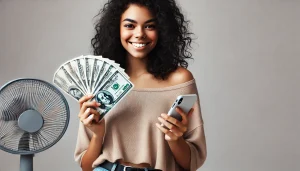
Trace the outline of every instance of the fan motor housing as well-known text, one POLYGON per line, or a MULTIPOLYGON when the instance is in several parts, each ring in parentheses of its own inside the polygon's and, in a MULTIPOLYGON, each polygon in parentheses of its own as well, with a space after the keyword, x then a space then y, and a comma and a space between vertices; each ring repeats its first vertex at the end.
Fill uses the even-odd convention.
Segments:
POLYGON ((18 123, 19 127, 25 131, 30 132, 28 133, 33 133, 41 129, 43 125, 44 120, 41 114, 35 110, 27 110, 21 114, 18 119, 18 123))

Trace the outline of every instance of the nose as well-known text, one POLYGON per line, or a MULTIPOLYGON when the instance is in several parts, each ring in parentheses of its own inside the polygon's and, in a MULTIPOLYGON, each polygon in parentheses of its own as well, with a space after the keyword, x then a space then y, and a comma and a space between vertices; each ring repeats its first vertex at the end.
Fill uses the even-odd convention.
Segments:
POLYGON ((135 33, 135 37, 139 39, 142 39, 146 37, 146 35, 144 29, 141 27, 136 27, 135 33))

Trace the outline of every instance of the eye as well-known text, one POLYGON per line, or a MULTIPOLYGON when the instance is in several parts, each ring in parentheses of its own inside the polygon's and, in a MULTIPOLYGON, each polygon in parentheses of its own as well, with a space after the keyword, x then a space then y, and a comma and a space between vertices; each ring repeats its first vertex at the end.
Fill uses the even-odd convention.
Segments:
POLYGON ((124 27, 129 28, 134 28, 134 25, 132 24, 125 24, 124 27))
POLYGON ((150 29, 155 29, 157 27, 153 24, 149 25, 146 25, 145 28, 150 29))

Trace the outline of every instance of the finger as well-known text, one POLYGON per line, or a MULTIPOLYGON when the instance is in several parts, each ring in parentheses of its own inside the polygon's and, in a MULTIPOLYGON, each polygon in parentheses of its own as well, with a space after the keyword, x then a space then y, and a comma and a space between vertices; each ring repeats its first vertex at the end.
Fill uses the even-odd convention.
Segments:
POLYGON ((94 116, 94 114, 91 115, 85 119, 81 120, 82 122, 85 126, 90 126, 92 123, 94 116))
POLYGON ((86 111, 88 107, 89 108, 96 108, 100 106, 100 103, 98 103, 95 101, 91 101, 87 102, 84 102, 82 105, 81 110, 80 108, 79 118, 80 116, 80 115, 86 111))
POLYGON ((99 122, 100 120, 100 114, 96 109, 92 109, 91 107, 90 112, 90 114, 94 114, 94 119, 92 119, 96 122, 99 122))
POLYGON ((158 120, 166 127, 168 127, 166 128, 171 130, 175 129, 176 130, 177 129, 178 131, 178 127, 169 122, 164 119, 160 117, 158 117, 158 120))
POLYGON ((174 135, 176 134, 174 134, 169 130, 161 126, 160 124, 156 123, 156 127, 162 132, 167 135, 172 139, 176 139, 178 138, 174 135))
POLYGON ((168 115, 164 113, 163 114, 162 112, 161 117, 174 125, 178 127, 183 127, 185 126, 181 123, 183 122, 181 122, 175 118, 173 118, 173 117, 168 115))
POLYGON ((172 132, 178 137, 181 137, 186 130, 186 127, 182 126, 184 127, 178 127, 175 125, 167 121, 160 117, 158 117, 158 120, 162 123, 161 126, 165 128, 170 130, 172 132))
POLYGON ((176 127, 172 129, 170 129, 170 133, 171 132, 177 137, 182 137, 184 133, 176 127))
POLYGON ((80 120, 83 120, 87 118, 90 114, 90 112, 91 108, 87 108, 80 116, 80 120))
MULTIPOLYGON (((180 107, 176 107, 176 111, 181 115, 182 119, 182 121, 181 122, 185 125, 187 125, 188 121, 187 119, 187 115, 180 107)), ((192 110, 191 108, 190 112, 192 110)))
POLYGON ((163 128, 168 129, 162 122, 161 124, 160 124, 163 128))
POLYGON ((90 94, 88 95, 83 96, 81 99, 79 99, 78 103, 79 101, 80 107, 81 109, 82 104, 87 101, 93 97, 95 96, 92 94, 90 94))
POLYGON ((92 119, 96 122, 99 122, 100 115, 98 111, 92 108, 87 108, 85 112, 81 115, 81 120, 82 120, 88 117, 93 114, 94 115, 94 119, 92 119))

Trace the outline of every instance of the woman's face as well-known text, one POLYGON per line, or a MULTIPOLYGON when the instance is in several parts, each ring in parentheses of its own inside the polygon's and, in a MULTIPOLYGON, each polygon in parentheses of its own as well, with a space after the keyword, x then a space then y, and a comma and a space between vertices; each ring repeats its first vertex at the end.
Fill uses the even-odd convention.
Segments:
POLYGON ((132 4, 126 11, 122 14, 120 24, 120 34, 121 42, 123 46, 127 51, 127 55, 136 58, 142 58, 146 57, 149 53, 155 46, 157 42, 158 38, 158 33, 156 27, 155 19, 149 10, 145 7, 132 4))

